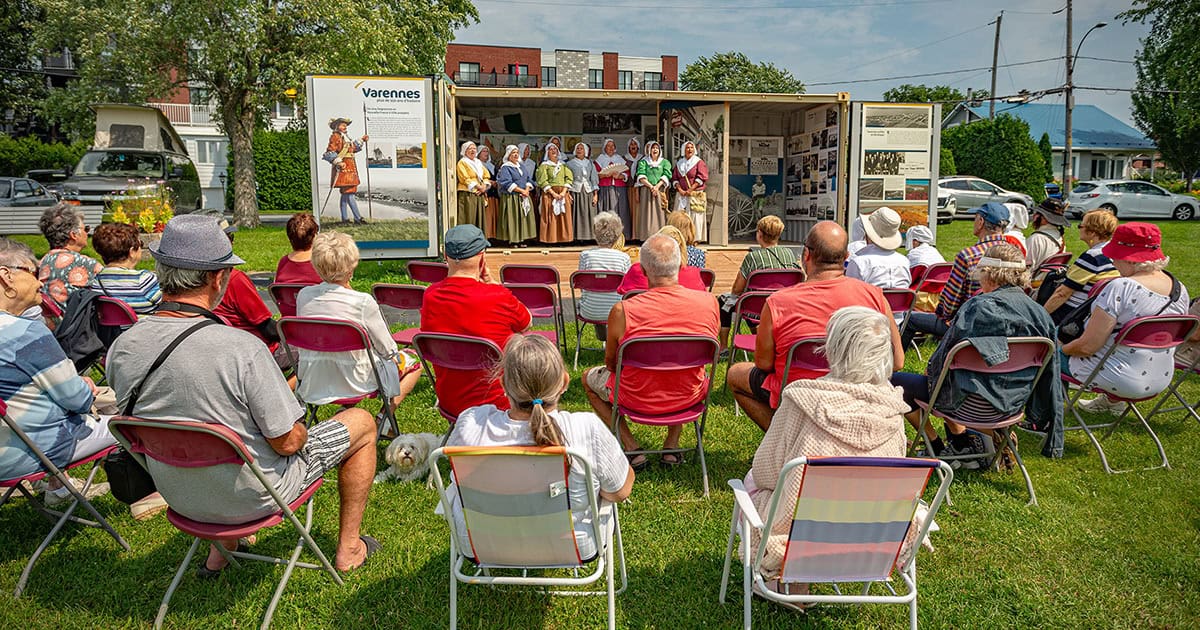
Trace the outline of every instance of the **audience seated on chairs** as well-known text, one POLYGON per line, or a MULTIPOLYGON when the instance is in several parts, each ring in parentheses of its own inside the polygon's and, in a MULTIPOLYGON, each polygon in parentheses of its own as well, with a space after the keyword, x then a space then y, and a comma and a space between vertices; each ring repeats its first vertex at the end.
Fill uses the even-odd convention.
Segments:
MULTIPOLYGON (((447 278, 426 288, 421 313, 420 327, 423 332, 468 335, 482 338, 494 343, 502 349, 512 334, 527 331, 531 322, 530 313, 508 289, 494 282, 486 265, 485 250, 490 244, 479 228, 469 224, 460 224, 447 231, 444 244, 449 273, 447 278)), ((469 407, 491 404, 502 410, 508 409, 508 400, 499 381, 486 371, 466 371, 435 369, 435 387, 440 406, 448 413, 457 415, 469 407)))
POLYGON ((1003 235, 1006 241, 1015 246, 1020 250, 1023 256, 1027 255, 1026 242, 1026 237, 1023 231, 1029 225, 1029 209, 1024 203, 1018 202, 1008 202, 1004 204, 1010 210, 1010 220, 1007 228, 1003 235))
MULTIPOLYGON (((892 376, 892 383, 903 388, 909 411, 907 418, 916 427, 920 421, 920 411, 915 401, 927 402, 950 349, 963 340, 970 340, 986 361, 990 356, 1001 362, 1007 358, 1007 338, 1036 336, 1054 339, 1055 327, 1047 313, 1024 292, 1030 277, 1019 250, 1011 244, 1001 243, 989 248, 977 262, 974 273, 982 291, 963 305, 929 361, 925 375, 898 372, 892 376)), ((1031 386, 1036 388, 1025 411, 1027 424, 1036 430, 1050 434, 1043 447, 1043 455, 1060 458, 1062 454, 1063 389, 1054 364, 1055 358, 1037 383, 1033 383, 1037 367, 1006 375, 983 375, 962 371, 944 385, 938 400, 932 405, 963 415, 971 415, 969 395, 981 397, 991 408, 988 413, 1017 414, 1031 386)), ((981 435, 947 420, 946 427, 948 446, 928 427, 927 436, 936 455, 984 455, 990 452, 981 435)), ((960 460, 952 463, 970 469, 979 468, 980 460, 960 460)))
MULTIPOLYGON (((213 312, 226 321, 228 325, 249 333, 268 346, 280 370, 286 370, 294 367, 294 359, 281 347, 277 324, 250 277, 243 271, 231 268, 228 284, 213 312)), ((232 246, 237 228, 221 218, 218 223, 232 246)))
MULTIPOLYGON (((618 289, 618 295, 624 295, 632 291, 644 291, 650 287, 647 274, 640 262, 632 265, 625 275, 618 289)), ((700 273, 700 268, 688 266, 682 263, 678 275, 678 284, 684 288, 707 292, 707 288, 700 273)), ((676 241, 680 248, 682 261, 686 262, 687 245, 682 233, 670 224, 662 227, 657 233, 665 235, 676 241)))
POLYGON ((936 247, 932 230, 928 226, 919 225, 909 228, 907 234, 909 241, 907 256, 910 268, 918 266, 927 267, 931 265, 945 262, 944 257, 936 247))
MULTIPOLYGON (((788 498, 779 507, 786 515, 793 512, 801 478, 800 470, 788 478, 786 488, 775 488, 781 468, 794 458, 835 456, 904 457, 906 444, 903 414, 908 409, 898 388, 888 382, 894 363, 892 326, 887 318, 873 309, 862 307, 847 307, 834 312, 826 327, 824 351, 830 367, 830 373, 824 378, 794 381, 783 390, 780 405, 755 454, 744 484, 760 514, 766 514, 775 490, 783 491, 788 498)), ((790 519, 777 519, 771 532, 762 568, 771 571, 763 578, 777 580, 788 540, 790 519)), ((754 550, 759 543, 757 532, 749 547, 754 550)))
MULTIPOLYGON (((96 385, 88 378, 79 376, 50 331, 41 321, 22 318, 19 314, 40 303, 42 283, 37 276, 37 262, 31 249, 22 243, 0 236, 0 396, 7 404, 8 414, 55 465, 61 467, 116 444, 108 429, 106 419, 92 413, 96 385)), ((0 479, 13 479, 41 471, 41 465, 37 458, 15 434, 0 428, 0 479)), ((73 495, 56 480, 51 479, 45 499, 47 506, 55 506, 69 501, 73 495)), ((110 484, 100 483, 90 485, 86 495, 88 499, 107 493, 110 484)), ((72 478, 78 490, 84 487, 84 481, 72 478)))
MULTIPOLYGON (((1087 377, 1110 349, 1115 335, 1122 327, 1135 318, 1156 315, 1179 315, 1187 313, 1189 308, 1188 292, 1174 277, 1164 271, 1170 261, 1161 248, 1161 232, 1155 224, 1132 222, 1118 226, 1101 253, 1112 261, 1121 276, 1108 282, 1100 289, 1080 338, 1062 346, 1062 351, 1070 360, 1063 370, 1081 380, 1087 377)), ((1166 389, 1174 375, 1174 350, 1139 349, 1120 347, 1108 360, 1093 385, 1120 397, 1143 398, 1166 389)), ((1081 408, 1093 412, 1121 412, 1126 403, 1109 401, 1104 395, 1080 403, 1081 408)))
MULTIPOLYGON (((412 391, 420 377, 420 362, 414 350, 398 350, 377 302, 370 294, 356 291, 349 285, 359 261, 359 250, 350 235, 338 232, 323 232, 315 237, 312 249, 312 264, 324 282, 300 290, 297 300, 297 316, 333 318, 352 322, 362 327, 367 333, 379 372, 378 378, 394 409, 412 391)), ((296 393, 308 404, 324 404, 356 394, 375 392, 377 385, 370 358, 362 351, 316 353, 299 349, 298 370, 304 374, 296 393)))
POLYGON ((668 225, 672 226, 679 230, 685 240, 687 247, 686 266, 704 269, 706 265, 706 251, 698 246, 698 242, 695 237, 695 225, 688 213, 680 211, 673 211, 668 216, 668 225))
MULTIPOLYGON (((706 291, 695 291, 682 286, 678 279, 685 246, 660 232, 647 239, 641 248, 640 259, 649 281, 649 291, 614 305, 609 316, 604 366, 592 368, 583 372, 582 379, 589 402, 606 424, 611 424, 613 411, 612 390, 620 345, 627 339, 643 336, 668 335, 703 335, 715 338, 718 331, 718 310, 715 298, 706 291)), ((701 367, 686 375, 671 373, 667 379, 651 370, 630 367, 625 369, 622 385, 622 400, 627 394, 633 400, 663 413, 685 409, 703 398, 707 392, 705 369, 701 367)), ((637 450, 641 448, 623 420, 619 427, 619 437, 626 450, 637 450)), ((682 425, 669 426, 663 449, 678 448, 682 425)), ((681 455, 668 453, 661 456, 662 463, 672 466, 682 462, 681 455)), ((649 462, 640 453, 630 462, 636 471, 643 469, 649 462)))
MULTIPOLYGON (((376 468, 376 426, 368 411, 349 408, 307 430, 302 421, 304 413, 265 346, 245 331, 226 326, 206 325, 229 279, 232 267, 242 263, 213 217, 183 214, 170 220, 159 244, 151 246, 165 299, 157 314, 145 317, 118 338, 109 354, 108 375, 127 414, 153 420, 196 420, 220 423, 237 432, 284 500, 294 501, 305 487, 332 468, 339 467, 340 526, 335 565, 341 571, 361 566, 380 543, 360 533, 360 524, 376 468), (153 372, 148 369, 171 343, 188 334, 153 372), (131 401, 135 387, 141 394, 131 401)), ((148 468, 160 489, 171 488, 168 500, 174 510, 187 517, 208 522, 235 524, 262 517, 276 510, 276 503, 262 490, 249 469, 222 466, 198 470, 189 477, 187 469, 166 467, 150 460, 148 468), (241 489, 238 493, 210 492, 213 486, 241 489)), ((224 568, 227 560, 213 547, 199 574, 210 577, 224 568)), ((237 548, 238 540, 220 541, 229 551, 237 548)))
POLYGON ((315 269, 312 262, 312 253, 313 243, 319 229, 312 215, 307 212, 301 212, 293 215, 287 222, 286 233, 292 248, 291 252, 281 257, 277 265, 274 282, 278 284, 297 284, 312 285, 321 283, 322 279, 315 269))
POLYGON ((783 221, 774 215, 767 215, 758 220, 755 238, 759 247, 748 252, 742 261, 730 292, 719 296, 720 305, 721 329, 719 338, 722 348, 726 347, 726 342, 732 323, 732 319, 736 306, 737 299, 746 289, 748 279, 753 272, 764 269, 788 269, 801 268, 793 252, 789 247, 779 245, 779 241, 784 229, 783 221))
MULTIPOLYGON (((516 445, 563 446, 580 451, 592 466, 595 486, 588 490, 583 470, 573 465, 568 478, 572 505, 585 507, 572 512, 580 557, 587 558, 597 553, 597 542, 592 539, 591 516, 588 512, 588 492, 598 492, 605 501, 619 502, 630 496, 635 475, 610 429, 593 413, 561 411, 557 405, 569 386, 570 379, 558 348, 543 336, 517 334, 506 343, 501 363, 502 384, 508 402, 507 411, 490 404, 468 408, 460 415, 447 442, 447 446, 512 446, 516 445)), ((460 503, 455 502, 455 517, 461 523, 460 503)), ((465 548, 470 549, 469 541, 464 541, 465 548)))
POLYGON ((989 202, 969 212, 975 215, 973 233, 979 240, 975 244, 961 250, 955 257, 950 276, 941 293, 936 311, 932 313, 914 311, 910 316, 902 347, 908 347, 917 332, 940 337, 945 333, 960 306, 979 291, 978 283, 972 277, 972 272, 977 262, 992 245, 1006 242, 1003 234, 1010 218, 1010 211, 1004 204, 989 202))
POLYGON ((162 293, 156 276, 152 271, 135 269, 143 255, 138 229, 131 225, 119 223, 105 223, 98 227, 92 237, 93 248, 102 256, 105 266, 94 278, 89 288, 108 296, 122 300, 140 315, 151 313, 156 309, 162 298, 162 293))
POLYGON ((1110 259, 1103 254, 1103 249, 1111 239, 1118 222, 1113 214, 1105 210, 1093 210, 1085 214, 1078 227, 1080 239, 1088 246, 1088 250, 1079 255, 1069 268, 1065 279, 1044 304, 1045 308, 1057 324, 1068 313, 1083 304, 1094 284, 1100 281, 1114 278, 1120 275, 1110 259))
MULTIPOLYGON (((785 377, 783 372, 791 345, 800 339, 824 336, 830 315, 846 306, 864 306, 885 315, 891 322, 891 331, 894 337, 893 357, 895 370, 903 367, 904 355, 891 309, 880 288, 845 276, 844 270, 847 257, 847 232, 833 221, 823 221, 816 224, 809 232, 802 262, 807 278, 803 283, 777 291, 767 298, 756 337, 755 361, 736 363, 729 368, 727 380, 737 403, 763 431, 769 427, 774 409, 778 407, 785 377)), ((791 377, 812 378, 820 375, 793 369, 791 377)))
POLYGON ((84 222, 85 218, 82 211, 65 203, 59 203, 44 211, 39 221, 39 227, 51 248, 42 258, 38 267, 38 276, 44 285, 43 292, 50 296, 60 309, 64 309, 70 294, 91 284, 94 277, 104 267, 101 263, 80 253, 88 244, 89 227, 84 222))
MULTIPOLYGON (((623 227, 619 216, 610 212, 600 212, 593 220, 593 234, 598 246, 580 252, 579 271, 612 271, 624 274, 632 265, 629 255, 617 248, 617 243, 621 240, 623 227)), ((589 319, 598 320, 606 320, 612 306, 620 300, 620 293, 602 294, 583 291, 578 306, 582 314, 589 319)), ((596 337, 602 340, 606 338, 606 326, 596 325, 596 337)))
POLYGON ((887 207, 881 207, 866 217, 863 222, 868 244, 848 259, 845 275, 885 289, 908 289, 911 283, 911 274, 908 259, 896 251, 902 245, 902 238, 900 234, 901 219, 898 213, 887 207))
POLYGON ((1048 197, 1032 209, 1033 213, 1032 224, 1035 229, 1027 238, 1025 243, 1026 255, 1025 261, 1030 268, 1035 270, 1050 256, 1064 251, 1064 236, 1065 228, 1069 227, 1070 223, 1065 214, 1066 205, 1060 200, 1048 197))

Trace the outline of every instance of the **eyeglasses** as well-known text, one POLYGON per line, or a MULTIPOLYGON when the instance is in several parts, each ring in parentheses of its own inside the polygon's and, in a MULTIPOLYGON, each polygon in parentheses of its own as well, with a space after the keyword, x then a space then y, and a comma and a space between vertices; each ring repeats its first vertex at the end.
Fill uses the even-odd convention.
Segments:
POLYGON ((36 278, 38 274, 37 273, 37 267, 11 266, 7 265, 3 267, 10 270, 14 269, 23 271, 32 275, 36 278))

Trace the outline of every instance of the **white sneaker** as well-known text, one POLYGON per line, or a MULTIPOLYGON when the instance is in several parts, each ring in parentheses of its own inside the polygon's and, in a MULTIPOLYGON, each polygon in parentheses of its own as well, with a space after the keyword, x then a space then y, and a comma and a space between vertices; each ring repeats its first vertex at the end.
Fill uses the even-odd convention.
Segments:
POLYGON ((131 514, 134 519, 140 521, 145 521, 164 511, 168 506, 160 493, 155 492, 137 501, 130 505, 131 514))
MULTIPOLYGON (((110 485, 108 482, 94 483, 84 492, 84 480, 68 476, 69 482, 89 500, 103 495, 109 493, 110 489, 110 485)), ((73 499, 73 494, 65 487, 60 487, 54 490, 46 490, 43 501, 47 507, 55 507, 68 502, 73 499)))
POLYGON ((1126 403, 1117 401, 1110 401, 1107 396, 1100 395, 1092 399, 1081 401, 1077 404, 1079 408, 1090 413, 1097 414, 1104 414, 1117 415, 1125 410, 1126 403))

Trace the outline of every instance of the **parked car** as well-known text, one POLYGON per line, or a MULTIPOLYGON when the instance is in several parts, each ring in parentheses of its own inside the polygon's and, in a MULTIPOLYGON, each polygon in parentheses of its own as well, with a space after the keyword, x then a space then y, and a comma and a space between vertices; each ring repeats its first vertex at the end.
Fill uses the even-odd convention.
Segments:
POLYGON ((946 190, 939 188, 937 198, 937 224, 946 224, 951 223, 954 218, 957 211, 957 200, 946 190))
POLYGON ((116 195, 142 188, 153 188, 160 181, 170 190, 177 212, 186 212, 203 207, 199 177, 196 167, 187 155, 170 151, 118 149, 99 149, 86 152, 71 176, 63 183, 63 199, 77 205, 102 207, 116 195))
MULTIPOLYGON (((38 182, 29 178, 11 177, 0 177, 0 207, 13 208, 48 207, 58 202, 58 198, 38 182)), ((0 221, 1 224, 8 221, 0 221)))
POLYGON ((40 183, 52 194, 61 199, 62 194, 63 184, 70 175, 71 171, 70 167, 60 169, 36 169, 28 171, 25 175, 26 178, 31 179, 40 183))
POLYGON ((960 218, 974 218, 967 212, 988 202, 1013 203, 1022 203, 1029 207, 1035 205, 1032 196, 1019 192, 1006 190, 984 179, 969 176, 941 177, 938 184, 939 190, 944 189, 955 199, 957 205, 956 216, 960 218))
POLYGON ((1143 218, 1173 218, 1179 220, 1195 219, 1200 201, 1190 196, 1174 194, 1159 186, 1148 182, 1133 180, 1093 180, 1078 182, 1069 195, 1070 206, 1067 211, 1068 216, 1074 218, 1094 209, 1107 209, 1120 219, 1143 218))

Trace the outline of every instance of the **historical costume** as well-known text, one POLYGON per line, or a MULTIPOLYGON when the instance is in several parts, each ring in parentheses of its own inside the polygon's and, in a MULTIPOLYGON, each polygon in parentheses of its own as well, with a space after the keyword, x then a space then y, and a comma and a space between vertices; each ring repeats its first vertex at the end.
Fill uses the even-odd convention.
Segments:
POLYGON ((598 174, 590 159, 590 148, 582 142, 575 145, 572 159, 568 160, 567 165, 572 174, 573 180, 570 186, 573 210, 574 236, 576 240, 584 241, 593 239, 592 222, 597 213, 595 204, 598 188, 598 174))
POLYGON ((687 212, 692 219, 695 226, 696 241, 708 241, 708 221, 707 210, 703 212, 693 212, 690 206, 691 193, 705 190, 707 180, 709 176, 706 164, 698 155, 695 143, 687 140, 681 148, 681 157, 676 161, 673 176, 673 182, 677 192, 676 203, 676 209, 687 212))
POLYGON ((498 239, 519 245, 537 236, 537 225, 532 202, 534 189, 533 172, 525 170, 520 157, 521 151, 517 146, 509 145, 505 148, 505 157, 498 170, 497 177, 497 188, 500 195, 501 212, 497 233, 498 239))
POLYGON ((563 139, 559 136, 551 136, 548 141, 548 145, 551 144, 555 145, 558 149, 558 163, 564 164, 568 161, 567 154, 563 146, 563 139))
POLYGON ((635 232, 639 238, 644 239, 657 232, 667 223, 667 216, 670 210, 666 199, 671 180, 671 163, 662 157, 661 146, 653 140, 647 144, 647 155, 637 163, 636 178, 635 182, 638 192, 637 226, 635 232))
POLYGON ((573 179, 571 170, 559 160, 557 145, 547 144, 545 158, 536 173, 536 183, 541 192, 541 213, 539 221, 539 240, 546 243, 568 243, 574 239, 572 211, 572 201, 570 189, 573 179))
POLYGON ((637 230, 642 220, 638 214, 639 206, 639 196, 641 189, 636 184, 636 174, 638 165, 642 158, 641 149, 641 142, 639 138, 633 136, 627 144, 627 151, 623 157, 629 169, 628 178, 626 182, 628 203, 630 208, 631 220, 634 225, 633 229, 634 239, 643 240, 653 233, 641 233, 637 230))
POLYGON ((457 178, 457 218, 459 224, 473 224, 483 230, 485 225, 486 190, 490 175, 477 156, 477 144, 469 141, 463 144, 461 151, 462 158, 458 161, 456 170, 457 178))
POLYGON ((332 164, 330 188, 337 188, 340 193, 339 208, 342 223, 348 221, 347 209, 352 212, 355 223, 363 223, 355 196, 360 182, 355 154, 361 151, 368 136, 362 136, 361 141, 350 138, 346 129, 352 122, 349 118, 340 117, 329 120, 329 126, 333 131, 322 158, 332 164))
POLYGON ((490 148, 486 144, 479 146, 477 157, 489 174, 489 181, 485 182, 487 186, 485 200, 485 235, 489 238, 495 237, 499 214, 499 198, 496 183, 496 167, 491 160, 490 148))
MULTIPOLYGON (((521 142, 518 146, 522 170, 532 178, 535 176, 538 163, 532 159, 532 154, 533 146, 521 142)), ((536 187, 530 198, 534 208, 536 226, 536 217, 540 215, 540 189, 536 187)))
POLYGON ((614 139, 606 138, 603 145, 603 152, 594 162, 599 175, 599 189, 597 209, 601 212, 608 211, 618 215, 622 221, 625 240, 633 240, 632 219, 629 207, 626 184, 631 175, 629 168, 623 157, 617 154, 614 139))

